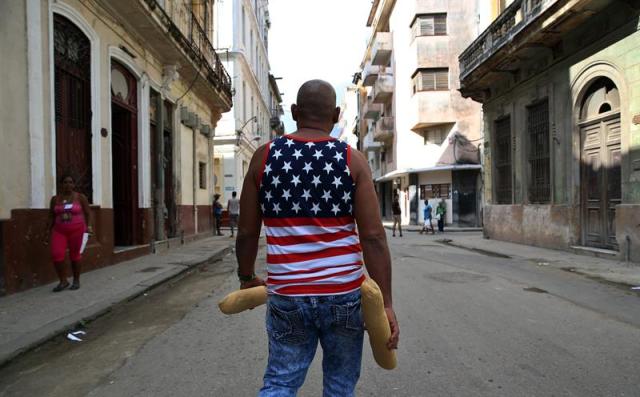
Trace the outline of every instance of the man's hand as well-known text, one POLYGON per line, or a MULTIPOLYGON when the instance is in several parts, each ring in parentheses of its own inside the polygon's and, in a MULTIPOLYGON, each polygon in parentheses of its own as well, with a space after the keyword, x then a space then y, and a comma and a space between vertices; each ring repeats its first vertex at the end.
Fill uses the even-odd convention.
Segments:
POLYGON ((245 289, 260 286, 266 286, 266 282, 259 277, 257 275, 255 278, 250 281, 240 283, 240 289, 245 289))
POLYGON ((385 312, 388 319, 391 331, 391 335, 387 344, 388 350, 397 349, 399 338, 399 330, 398 323, 396 318, 395 313, 392 307, 385 307, 385 312))

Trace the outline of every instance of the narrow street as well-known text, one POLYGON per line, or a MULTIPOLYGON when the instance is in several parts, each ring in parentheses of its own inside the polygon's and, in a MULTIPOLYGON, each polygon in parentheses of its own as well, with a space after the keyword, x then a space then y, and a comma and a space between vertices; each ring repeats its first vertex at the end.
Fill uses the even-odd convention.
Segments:
MULTIPOLYGON (((596 282, 575 274, 538 266, 533 263, 486 255, 444 245, 441 236, 424 236, 406 232, 402 239, 389 236, 393 254, 395 304, 401 327, 398 369, 390 372, 378 369, 366 347, 358 395, 366 396, 587 396, 638 396, 640 317, 639 297, 625 289, 596 282)), ((232 317, 222 315, 215 305, 220 298, 237 287, 234 274, 235 258, 231 254, 221 261, 198 269, 119 307, 88 325, 86 341, 74 343, 60 337, 21 357, 0 370, 0 396, 46 395, 53 396, 251 396, 259 389, 267 352, 266 339, 263 325, 264 307, 232 317)), ((321 392, 321 368, 316 357, 300 396, 318 396, 321 392)), ((264 249, 259 260, 264 261, 264 249)))

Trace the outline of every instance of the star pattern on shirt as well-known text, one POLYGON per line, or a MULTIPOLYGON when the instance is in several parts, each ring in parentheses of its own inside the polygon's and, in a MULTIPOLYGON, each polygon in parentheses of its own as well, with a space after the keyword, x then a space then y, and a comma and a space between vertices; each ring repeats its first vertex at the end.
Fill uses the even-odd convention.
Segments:
POLYGON ((349 150, 347 143, 332 139, 309 142, 284 136, 270 142, 267 157, 264 162, 263 175, 259 183, 260 208, 264 218, 315 217, 326 218, 353 216, 353 194, 355 185, 348 166, 349 150))

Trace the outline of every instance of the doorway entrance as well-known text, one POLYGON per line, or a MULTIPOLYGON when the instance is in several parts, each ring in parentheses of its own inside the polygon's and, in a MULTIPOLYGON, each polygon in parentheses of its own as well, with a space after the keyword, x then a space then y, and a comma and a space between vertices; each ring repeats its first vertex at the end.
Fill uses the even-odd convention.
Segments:
POLYGON ((91 201, 93 197, 92 192, 91 100, 90 90, 91 84, 90 59, 91 45, 90 40, 83 34, 81 30, 65 17, 55 14, 54 19, 55 102, 56 150, 56 175, 61 176, 69 173, 75 180, 76 190, 82 193, 91 201))
POLYGON ((621 134, 620 101, 618 89, 610 79, 602 77, 594 81, 587 91, 580 110, 581 158, 581 201, 582 237, 584 245, 594 247, 614 250, 618 249, 615 226, 616 205, 621 204, 621 134))
POLYGON ((111 85, 112 165, 112 182, 114 221, 114 246, 131 246, 138 242, 140 217, 139 213, 138 192, 138 168, 137 94, 137 80, 124 66, 112 60, 111 69, 111 85))

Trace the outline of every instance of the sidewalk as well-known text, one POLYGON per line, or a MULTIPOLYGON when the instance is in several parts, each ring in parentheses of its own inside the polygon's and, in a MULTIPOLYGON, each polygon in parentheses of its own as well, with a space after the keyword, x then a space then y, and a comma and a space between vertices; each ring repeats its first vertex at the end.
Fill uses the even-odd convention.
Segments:
MULTIPOLYGON (((477 232, 482 231, 482 227, 464 227, 448 226, 446 225, 444 230, 447 232, 477 232)), ((410 232, 418 232, 422 229, 422 225, 402 225, 403 232, 407 231, 410 232)), ((392 230, 393 222, 391 221, 383 221, 383 225, 387 230, 392 230)), ((434 227, 437 228, 437 222, 435 219, 433 222, 434 227)))
POLYGON ((109 310, 112 306, 135 297, 172 278, 196 266, 215 261, 229 252, 233 241, 227 236, 221 237, 208 237, 167 251, 161 254, 144 256, 133 260, 102 268, 81 275, 81 288, 76 291, 65 290, 59 293, 50 292, 58 282, 0 298, 0 366, 17 355, 34 347, 57 335, 74 327, 80 321, 93 318, 109 310))
POLYGON ((555 250, 488 239, 484 239, 480 232, 465 233, 447 233, 447 228, 444 233, 424 236, 430 240, 439 242, 459 248, 472 250, 489 255, 496 254, 507 257, 527 260, 536 266, 551 267, 570 272, 581 274, 591 278, 602 280, 613 283, 630 286, 640 286, 640 264, 632 262, 628 263, 614 260, 575 254, 567 251, 555 250))

